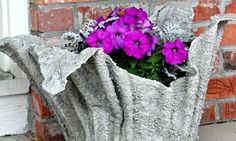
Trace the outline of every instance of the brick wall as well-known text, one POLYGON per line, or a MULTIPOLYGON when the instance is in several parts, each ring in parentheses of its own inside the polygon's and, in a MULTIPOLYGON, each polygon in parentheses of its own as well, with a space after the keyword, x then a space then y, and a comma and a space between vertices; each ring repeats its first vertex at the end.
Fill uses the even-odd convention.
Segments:
POLYGON ((32 106, 34 113, 34 128, 36 135, 36 137, 40 139, 40 141, 64 141, 64 137, 61 129, 60 126, 57 121, 54 117, 52 111, 46 106, 46 102, 34 91, 32 90, 30 94, 31 94, 32 106))
MULTIPOLYGON (((31 33, 42 37, 52 45, 64 32, 69 31, 76 32, 87 19, 95 19, 101 15, 106 15, 116 6, 126 7, 131 6, 142 7, 151 14, 154 6, 171 0, 92 0, 30 0, 31 33)), ((219 52, 212 70, 212 77, 207 91, 206 102, 201 123, 206 124, 232 120, 236 119, 236 75, 234 74, 236 67, 236 24, 230 22, 225 28, 225 30, 221 44, 221 48, 219 52)), ((53 113, 47 107, 47 105, 34 91, 31 93, 32 101, 36 116, 35 121, 36 135, 45 141, 58 141, 63 140, 62 132, 53 116, 53 113)), ((236 13, 236 0, 198 0, 198 3, 194 9, 195 14, 194 19, 193 30, 197 36, 204 32, 206 26, 209 25, 210 17, 218 14, 231 13, 236 13)), ((185 0, 177 0, 181 2, 185 0)))
MULTIPOLYGON (((208 88, 206 96, 206 104, 202 118, 202 124, 231 121, 236 119, 236 76, 235 72, 236 68, 236 23, 231 22, 225 26, 223 37, 221 43, 221 47, 212 70, 212 77, 208 85, 208 88)), ((232 13, 236 14, 236 0, 232 0, 222 6, 221 4, 227 1, 216 0, 200 0, 200 3, 198 7, 196 7, 195 12, 201 12, 201 14, 197 13, 196 14, 194 19, 197 25, 199 25, 198 34, 205 30, 203 25, 208 25, 208 21, 210 16, 218 14, 225 14, 232 13), (207 1, 208 1, 208 5, 203 3, 207 1), (201 5, 202 2, 202 7, 201 5)))

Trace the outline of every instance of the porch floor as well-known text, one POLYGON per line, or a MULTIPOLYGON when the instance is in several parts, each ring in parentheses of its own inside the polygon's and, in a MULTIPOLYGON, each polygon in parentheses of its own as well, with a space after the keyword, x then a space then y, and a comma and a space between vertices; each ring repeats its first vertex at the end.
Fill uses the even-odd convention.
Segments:
MULTIPOLYGON (((198 141, 236 141, 236 122, 227 122, 229 123, 214 124, 210 125, 202 126, 199 128, 199 132, 200 140, 198 141)), ((25 135, 16 135, 14 136, 10 136, 0 137, 0 141, 41 141, 35 138, 32 138, 28 137, 25 135)))
POLYGON ((236 141, 236 122, 226 122, 228 123, 214 124, 210 125, 202 126, 199 128, 199 132, 200 140, 198 141, 236 141))
POLYGON ((10 136, 0 137, 0 141, 41 141, 39 140, 34 140, 29 138, 24 135, 16 135, 14 136, 10 136))

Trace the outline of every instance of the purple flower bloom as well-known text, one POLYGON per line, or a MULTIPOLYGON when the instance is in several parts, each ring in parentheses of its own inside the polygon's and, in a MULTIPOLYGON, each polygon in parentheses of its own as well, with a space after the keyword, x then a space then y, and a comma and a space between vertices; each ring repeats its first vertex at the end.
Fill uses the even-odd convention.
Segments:
POLYGON ((116 17, 118 16, 118 14, 121 10, 121 8, 120 7, 116 7, 109 15, 107 18, 116 17))
POLYGON ((151 56, 152 51, 154 51, 157 43, 157 37, 153 34, 148 33, 147 36, 149 39, 150 45, 150 49, 147 53, 148 56, 151 56))
POLYGON ((103 21, 105 20, 103 16, 99 16, 101 17, 98 17, 96 21, 97 23, 98 24, 103 21))
POLYGON ((124 45, 123 49, 125 53, 129 56, 132 56, 138 59, 142 58, 150 49, 150 43, 148 38, 147 35, 138 30, 134 30, 134 31, 127 32, 125 36, 124 45))
POLYGON ((129 27, 137 22, 136 21, 133 17, 131 17, 126 15, 122 15, 120 18, 120 21, 124 23, 124 25, 128 26, 129 27))
POLYGON ((146 32, 152 30, 153 26, 153 25, 149 20, 145 20, 143 21, 139 21, 137 25, 137 27, 141 30, 143 31, 141 32, 146 32))
POLYGON ((96 19, 96 24, 93 26, 91 27, 96 28, 99 24, 100 23, 105 20, 103 16, 101 16, 96 19))
POLYGON ((137 9, 136 7, 133 7, 125 9, 125 15, 129 16, 130 17, 135 19, 137 21, 135 22, 142 21, 143 21, 147 19, 148 17, 147 13, 141 8, 137 9))
POLYGON ((114 21, 112 25, 107 27, 107 31, 110 33, 111 37, 114 42, 114 48, 118 49, 123 47, 124 45, 124 43, 125 33, 129 31, 129 30, 122 22, 118 21, 115 22, 114 21))
POLYGON ((128 26, 132 26, 134 24, 144 24, 142 23, 146 24, 142 26, 149 26, 147 22, 143 22, 147 20, 148 16, 147 14, 142 8, 138 9, 134 7, 132 7, 130 8, 125 9, 125 14, 120 17, 120 19, 124 24, 128 26))
POLYGON ((153 49, 154 50, 157 43, 157 37, 154 35, 150 35, 150 43, 151 49, 153 49))
POLYGON ((162 52, 163 56, 164 55, 166 63, 173 65, 182 64, 184 60, 186 60, 188 55, 188 51, 185 49, 185 45, 184 44, 180 39, 177 39, 173 42, 166 42, 163 47, 162 52))
POLYGON ((103 49, 105 53, 109 53, 112 52, 113 48, 113 42, 110 36, 110 33, 106 31, 104 31, 101 29, 97 29, 97 30, 91 33, 90 34, 86 40, 86 43, 92 48, 103 48, 103 49))

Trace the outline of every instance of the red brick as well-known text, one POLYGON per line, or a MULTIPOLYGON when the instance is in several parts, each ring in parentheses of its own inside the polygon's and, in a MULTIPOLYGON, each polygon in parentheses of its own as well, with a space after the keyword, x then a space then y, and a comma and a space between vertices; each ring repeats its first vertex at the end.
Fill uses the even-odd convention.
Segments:
POLYGON ((109 14, 112 10, 114 8, 110 7, 104 7, 106 8, 102 7, 104 8, 98 7, 79 7, 78 9, 79 15, 83 16, 81 18, 83 19, 83 23, 87 21, 89 20, 87 19, 92 19, 94 20, 101 16, 105 17, 109 15, 109 14))
POLYGON ((35 128, 37 137, 41 139, 43 141, 63 141, 65 140, 63 134, 63 133, 60 126, 57 122, 49 121, 51 122, 41 122, 36 119, 35 122, 35 128))
POLYGON ((73 17, 72 8, 68 7, 67 8, 51 9, 47 11, 44 11, 33 9, 30 10, 31 18, 31 30, 34 31, 42 32, 57 31, 64 31, 71 30, 73 27, 73 17))
POLYGON ((199 21, 208 20, 212 17, 211 16, 217 15, 215 14, 220 14, 220 11, 217 5, 219 4, 220 0, 199 0, 199 2, 198 7, 197 5, 194 9, 194 21, 199 21))
POLYGON ((30 0, 30 3, 40 4, 44 4, 44 0, 30 0))
POLYGON ((77 0, 77 2, 85 2, 94 1, 96 0, 77 0))
POLYGON ((236 76, 226 76, 228 77, 224 77, 214 78, 209 81, 208 88, 206 94, 206 98, 207 100, 212 99, 217 99, 226 98, 234 96, 236 96, 236 76))
POLYGON ((230 4, 227 6, 226 7, 225 13, 236 13, 236 0, 232 0, 231 4, 230 4))
POLYGON ((31 30, 36 31, 38 30, 38 14, 39 12, 38 11, 34 9, 30 9, 30 13, 31 19, 30 18, 31 22, 31 30))
MULTIPOLYGON (((81 24, 89 20, 90 19, 94 20, 101 16, 106 17, 107 17, 112 10, 116 7, 118 6, 122 8, 120 9, 124 9, 131 6, 142 7, 145 11, 148 7, 148 3, 144 2, 137 2, 135 3, 126 4, 116 5, 114 4, 110 5, 96 6, 79 6, 78 9, 78 13, 79 19, 82 19, 82 23, 81 24)), ((123 11, 119 12, 122 13, 123 13, 123 11)))
POLYGON ((227 70, 236 70, 236 51, 225 51, 223 55, 224 61, 224 69, 227 70))
POLYGON ((227 24, 224 28, 224 33, 221 41, 221 45, 232 45, 236 44, 236 36, 235 38, 236 32, 236 24, 227 24))
POLYGON ((45 106, 40 96, 34 91, 32 91, 31 94, 32 98, 33 108, 36 114, 37 115, 43 118, 46 117, 50 117, 52 114, 50 110, 47 106, 45 106))
MULTIPOLYGON (((82 0, 30 0, 31 3, 40 4, 48 4, 61 3, 67 3, 71 2, 84 1, 82 0)), ((88 0, 86 1, 91 1, 89 0, 88 0)))
POLYGON ((214 73, 212 74, 217 73, 218 73, 220 69, 220 60, 219 53, 217 53, 217 57, 216 55, 212 68, 211 73, 214 73))
POLYGON ((204 108, 202 116, 201 121, 202 124, 206 123, 213 122, 216 120, 215 107, 215 105, 208 105, 204 108))
POLYGON ((236 102, 230 102, 226 103, 222 103, 221 106, 221 120, 226 120, 235 119, 236 117, 236 102))
POLYGON ((205 31, 205 27, 198 27, 194 32, 195 36, 199 36, 201 34, 205 31))

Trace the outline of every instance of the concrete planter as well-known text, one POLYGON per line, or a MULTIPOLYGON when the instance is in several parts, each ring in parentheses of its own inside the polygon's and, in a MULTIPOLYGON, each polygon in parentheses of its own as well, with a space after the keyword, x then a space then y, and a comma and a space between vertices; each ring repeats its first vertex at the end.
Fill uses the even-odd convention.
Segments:
POLYGON ((205 33, 200 36, 193 41, 189 53, 190 76, 179 79, 171 83, 169 88, 156 81, 149 80, 135 76, 120 68, 115 65, 111 58, 98 49, 87 49, 83 51, 78 55, 59 48, 48 48, 45 44, 42 39, 32 36, 20 36, 13 38, 7 38, 0 41, 0 51, 11 57, 22 69, 27 75, 33 88, 46 99, 59 121, 63 129, 66 140, 71 141, 142 141, 193 141, 198 139, 197 133, 203 106, 205 93, 212 66, 222 32, 222 26, 229 20, 236 20, 236 16, 230 15, 226 15, 221 17, 215 18, 214 22, 205 33))

